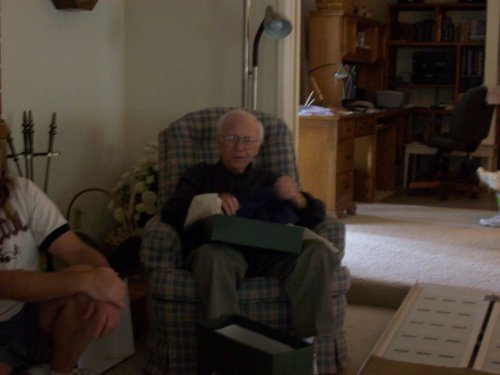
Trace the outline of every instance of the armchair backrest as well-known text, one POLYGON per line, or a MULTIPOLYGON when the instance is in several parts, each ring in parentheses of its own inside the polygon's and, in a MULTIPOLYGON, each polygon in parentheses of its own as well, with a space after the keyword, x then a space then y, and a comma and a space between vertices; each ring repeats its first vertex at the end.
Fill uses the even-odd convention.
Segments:
MULTIPOLYGON (((172 123, 159 133, 159 204, 164 204, 173 193, 180 177, 186 169, 201 162, 216 163, 219 159, 219 152, 216 142, 216 125, 219 118, 225 113, 236 108, 220 107, 204 109, 189 113, 172 123)), ((276 173, 290 175, 298 181, 298 174, 293 140, 291 132, 286 123, 279 119, 262 112, 254 111, 254 113, 263 124, 265 136, 263 144, 255 160, 256 166, 263 169, 270 170, 276 173)))
POLYGON ((474 87, 466 91, 458 103, 452 115, 450 125, 450 135, 455 140, 461 141, 467 144, 469 149, 461 151, 473 152, 478 147, 482 140, 488 136, 493 114, 494 106, 487 104, 487 87, 483 85, 474 87))

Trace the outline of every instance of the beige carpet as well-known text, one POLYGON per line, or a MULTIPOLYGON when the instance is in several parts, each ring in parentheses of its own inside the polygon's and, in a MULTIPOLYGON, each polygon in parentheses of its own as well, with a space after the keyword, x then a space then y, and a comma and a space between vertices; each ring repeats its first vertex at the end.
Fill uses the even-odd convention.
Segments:
MULTIPOLYGON (((485 228, 478 224, 479 218, 492 216, 495 212, 464 209, 374 203, 372 204, 358 204, 358 213, 341 219, 346 225, 346 254, 343 263, 348 266, 353 276, 355 293, 357 285, 374 285, 379 283, 400 286, 412 286, 416 281, 451 285, 484 288, 500 293, 500 228, 485 228)), ((385 298, 386 293, 382 293, 375 298, 385 298)))

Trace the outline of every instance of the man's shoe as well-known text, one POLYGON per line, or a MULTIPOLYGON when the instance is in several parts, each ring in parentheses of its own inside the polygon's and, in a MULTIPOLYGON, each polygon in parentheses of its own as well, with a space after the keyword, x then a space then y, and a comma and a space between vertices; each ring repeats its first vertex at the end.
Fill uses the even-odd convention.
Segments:
POLYGON ((498 213, 498 214, 492 217, 488 218, 481 218, 479 222, 481 225, 491 227, 500 227, 500 213, 498 213))
POLYGON ((477 168, 477 174, 480 180, 481 181, 492 189, 496 191, 500 191, 500 171, 493 172, 487 171, 482 167, 477 168))

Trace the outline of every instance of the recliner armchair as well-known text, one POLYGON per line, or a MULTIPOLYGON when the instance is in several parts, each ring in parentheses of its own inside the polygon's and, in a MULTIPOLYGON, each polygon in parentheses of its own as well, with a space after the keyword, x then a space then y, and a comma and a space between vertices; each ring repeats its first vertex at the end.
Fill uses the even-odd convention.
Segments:
MULTIPOLYGON (((150 302, 150 326, 146 372, 152 375, 196 374, 196 322, 204 318, 200 303, 196 296, 192 273, 183 268, 182 247, 179 237, 175 230, 156 216, 147 223, 141 249, 141 258, 147 273, 150 302)), ((159 200, 161 205, 173 192, 180 176, 187 168, 203 161, 213 163, 218 160, 219 155, 215 140, 217 120, 231 108, 218 107, 205 109, 190 113, 172 123, 159 133, 159 200)), ((315 228, 316 232, 333 243, 338 250, 338 267, 335 273, 335 282, 332 286, 332 298, 336 307, 337 331, 331 334, 315 338, 314 343, 315 357, 314 374, 334 374, 347 363, 347 351, 343 326, 346 303, 345 295, 350 286, 350 275, 348 269, 340 264, 344 253, 345 225, 333 217, 329 217, 315 228)), ((290 306, 281 281, 263 277, 245 278, 239 290, 242 315, 279 329, 290 331, 290 306)), ((254 112, 264 125, 265 133, 264 143, 255 161, 261 167, 298 178, 296 159, 291 135, 288 126, 281 120, 260 112, 254 112)))

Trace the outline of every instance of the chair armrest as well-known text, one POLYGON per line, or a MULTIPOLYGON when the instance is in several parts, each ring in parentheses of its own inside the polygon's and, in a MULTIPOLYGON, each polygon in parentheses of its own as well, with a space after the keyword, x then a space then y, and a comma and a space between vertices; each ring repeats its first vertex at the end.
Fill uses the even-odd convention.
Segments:
POLYGON ((324 220, 313 228, 314 232, 325 238, 329 241, 339 250, 340 254, 340 259, 342 259, 344 255, 345 243, 345 224, 340 221, 336 218, 332 216, 327 216, 324 220))
POLYGON ((177 268, 181 268, 183 263, 182 250, 182 244, 179 236, 176 230, 171 226, 161 221, 160 215, 156 215, 147 222, 145 228, 141 245, 141 261, 149 272, 156 269, 177 268))

